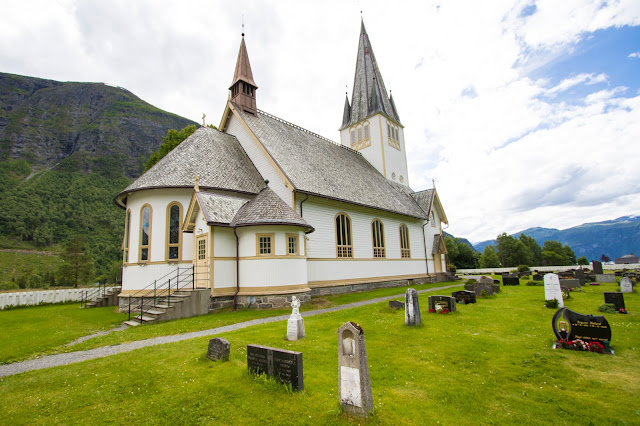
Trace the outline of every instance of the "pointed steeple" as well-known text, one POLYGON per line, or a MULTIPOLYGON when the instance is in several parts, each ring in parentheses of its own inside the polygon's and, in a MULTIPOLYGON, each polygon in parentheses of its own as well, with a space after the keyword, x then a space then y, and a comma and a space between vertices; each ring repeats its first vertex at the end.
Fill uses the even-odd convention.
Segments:
POLYGON ((348 97, 345 93, 345 103, 344 107, 343 118, 342 127, 346 127, 350 124, 351 112, 351 108, 348 97))
POLYGON ((355 74, 351 104, 350 122, 346 124, 344 122, 342 128, 360 121, 376 113, 380 112, 395 120, 400 124, 397 113, 387 93, 382 76, 376 61, 375 56, 363 21, 362 19, 355 74))
POLYGON ((229 89, 231 90, 231 100, 240 108, 249 113, 256 114, 257 110, 256 103, 256 92, 258 87, 254 81, 248 55, 243 33, 232 84, 229 89))
POLYGON ((398 122, 399 124, 400 120, 399 117, 392 94, 390 94, 390 101, 394 115, 394 117, 398 122))

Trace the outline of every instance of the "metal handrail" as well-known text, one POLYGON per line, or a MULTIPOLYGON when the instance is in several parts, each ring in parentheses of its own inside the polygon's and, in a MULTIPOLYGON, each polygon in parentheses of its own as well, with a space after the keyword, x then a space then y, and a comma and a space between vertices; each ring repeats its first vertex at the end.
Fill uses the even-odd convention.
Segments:
POLYGON ((109 286, 105 283, 103 284, 98 284, 98 288, 89 289, 85 289, 82 293, 81 303, 81 307, 86 307, 87 303, 94 301, 101 297, 107 296, 107 291, 111 289, 112 290, 120 287, 116 285, 109 286))

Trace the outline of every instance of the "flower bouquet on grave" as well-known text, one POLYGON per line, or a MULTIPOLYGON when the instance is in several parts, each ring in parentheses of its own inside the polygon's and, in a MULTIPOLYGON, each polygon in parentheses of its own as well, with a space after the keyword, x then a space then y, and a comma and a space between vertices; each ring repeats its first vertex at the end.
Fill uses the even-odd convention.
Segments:
POLYGON ((609 354, 613 352, 601 343, 596 341, 592 341, 586 342, 581 339, 572 340, 566 339, 561 339, 554 344, 554 349, 559 348, 580 351, 584 351, 597 353, 604 354, 609 354))
POLYGON ((622 314, 628 314, 627 310, 624 308, 620 308, 618 312, 622 314))

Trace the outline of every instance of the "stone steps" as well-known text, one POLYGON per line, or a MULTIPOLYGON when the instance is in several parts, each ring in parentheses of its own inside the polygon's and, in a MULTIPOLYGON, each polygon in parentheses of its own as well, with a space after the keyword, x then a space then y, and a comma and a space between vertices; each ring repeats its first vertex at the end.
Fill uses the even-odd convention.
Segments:
POLYGON ((132 326, 149 323, 153 321, 157 322, 170 320, 197 315, 201 315, 207 312, 209 293, 206 298, 207 304, 204 309, 198 308, 194 312, 194 306, 198 304, 201 299, 203 301, 202 290, 183 289, 175 292, 169 296, 156 297, 155 304, 152 298, 145 297, 142 307, 138 300, 137 304, 130 307, 130 311, 132 316, 130 321, 123 322, 127 325, 132 326))

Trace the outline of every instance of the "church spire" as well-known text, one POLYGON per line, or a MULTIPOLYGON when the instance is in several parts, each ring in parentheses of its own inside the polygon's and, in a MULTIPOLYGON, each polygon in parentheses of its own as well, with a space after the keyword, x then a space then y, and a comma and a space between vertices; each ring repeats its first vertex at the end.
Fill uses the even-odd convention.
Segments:
POLYGON ((231 101, 235 103, 238 107, 249 113, 256 114, 257 110, 256 103, 256 96, 257 86, 253 79, 253 77, 243 33, 232 84, 229 89, 231 90, 231 101))
POLYGON ((351 108, 348 97, 345 93, 345 103, 344 107, 343 118, 342 127, 344 127, 349 126, 351 118, 351 108))
POLYGON ((343 123, 343 128, 358 122, 376 113, 380 112, 394 120, 400 124, 397 112, 388 95, 378 66, 373 51, 363 20, 362 21, 359 42, 351 105, 350 123, 343 123))

